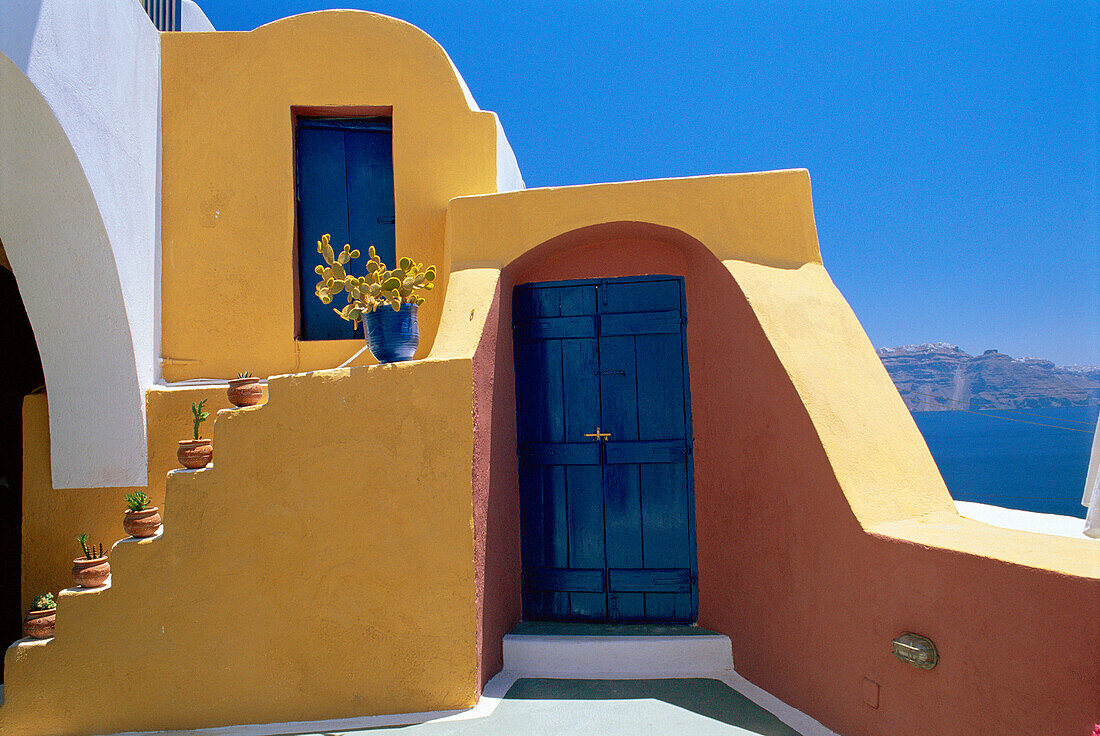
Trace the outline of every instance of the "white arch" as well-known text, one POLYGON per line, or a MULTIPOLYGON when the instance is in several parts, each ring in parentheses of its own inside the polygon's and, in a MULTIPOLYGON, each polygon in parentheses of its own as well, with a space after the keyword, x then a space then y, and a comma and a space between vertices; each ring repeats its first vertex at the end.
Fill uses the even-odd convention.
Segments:
MULTIPOLYGON (((79 66, 92 67, 84 75, 105 73, 95 59, 80 54, 84 44, 57 47, 58 36, 75 36, 90 19, 66 17, 58 22, 60 2, 46 0, 35 8, 43 14, 29 27, 34 33, 25 65, 43 79, 36 83, 6 56, 0 53, 0 233, 41 353, 50 405, 51 456, 54 488, 146 485, 145 389, 154 379, 156 255, 156 88, 153 92, 152 121, 126 121, 132 110, 113 109, 108 86, 133 96, 135 86, 125 87, 109 74, 93 88, 73 89, 79 66), (153 144, 146 151, 118 149, 130 124, 150 123, 153 144), (120 183, 115 177, 136 171, 150 173, 137 182, 120 183), (122 135, 103 130, 111 115, 118 117, 122 135), (54 109, 64 109, 69 134, 54 109), (50 25, 61 25, 68 33, 51 32, 50 25)), ((126 55, 122 47, 109 48, 98 38, 99 54, 126 55)), ((151 76, 157 77, 156 32, 152 29, 154 50, 151 76)), ((115 12, 125 0, 110 0, 115 12)))

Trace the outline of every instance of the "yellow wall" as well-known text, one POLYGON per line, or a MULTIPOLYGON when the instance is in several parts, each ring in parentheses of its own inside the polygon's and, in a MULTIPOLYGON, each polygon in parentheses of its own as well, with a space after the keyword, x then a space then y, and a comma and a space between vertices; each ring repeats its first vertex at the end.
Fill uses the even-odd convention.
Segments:
POLYGON ((209 469, 169 475, 163 536, 150 541, 118 543, 112 551, 113 584, 100 592, 62 592, 58 606, 56 639, 19 645, 7 650, 5 702, 0 711, 0 734, 76 734, 322 719, 469 706, 476 695, 475 615, 470 491, 472 438, 470 359, 454 358, 272 378, 270 404, 219 413, 215 427, 215 464, 209 469))
MULTIPOLYGON (((333 11, 286 18, 250 32, 180 33, 162 34, 163 186, 162 364, 165 380, 229 377, 244 369, 262 376, 336 367, 363 346, 362 341, 296 341, 295 215, 292 106, 392 108, 397 254, 440 266, 441 287, 420 311, 422 355, 427 354, 436 331, 448 267, 443 249, 445 209, 451 197, 496 191, 496 122, 493 113, 471 111, 450 61, 441 47, 416 27, 391 18, 355 11, 333 11)), ((313 253, 316 237, 301 245, 313 253)), ((374 362, 367 351, 356 364, 374 362)))
POLYGON ((448 245, 454 263, 507 264, 552 238, 577 229, 603 223, 626 222, 653 223, 681 230, 705 244, 720 260, 737 259, 782 267, 796 267, 806 263, 821 263, 808 173, 804 170, 781 171, 535 189, 493 195, 461 197, 452 202, 448 215, 448 245))
POLYGON ((148 483, 145 487, 112 488, 56 489, 51 485, 50 444, 47 394, 38 394, 25 397, 23 408, 23 497, 22 607, 26 609, 34 597, 48 591, 57 591, 71 585, 70 563, 80 554, 75 537, 82 532, 107 546, 126 535, 122 528, 125 495, 136 490, 144 490, 163 511, 166 473, 179 467, 176 457, 177 441, 192 437, 190 403, 204 399, 211 418, 201 425, 201 435, 209 438, 216 410, 230 407, 224 386, 190 386, 175 388, 157 388, 147 391, 148 483))

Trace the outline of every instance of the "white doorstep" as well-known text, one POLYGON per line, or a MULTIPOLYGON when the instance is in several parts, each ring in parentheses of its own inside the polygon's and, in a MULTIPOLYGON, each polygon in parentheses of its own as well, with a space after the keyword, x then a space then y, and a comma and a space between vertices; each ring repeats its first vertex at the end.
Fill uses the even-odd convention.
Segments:
POLYGON ((576 635, 546 635, 508 634, 503 639, 504 670, 523 673, 527 676, 572 677, 651 678, 660 676, 677 677, 698 676, 733 669, 731 640, 723 634, 705 634, 678 636, 576 635))

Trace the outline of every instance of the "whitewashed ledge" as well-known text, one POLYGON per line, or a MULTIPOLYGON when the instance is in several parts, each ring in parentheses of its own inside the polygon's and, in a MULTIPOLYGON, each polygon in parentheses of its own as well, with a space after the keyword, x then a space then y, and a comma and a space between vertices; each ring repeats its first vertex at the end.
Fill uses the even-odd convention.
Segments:
POLYGON ((1084 539, 1092 539, 1084 534, 1085 519, 1059 515, 1018 510, 974 502, 954 501, 960 516, 1002 528, 1040 533, 1044 534, 1084 539))

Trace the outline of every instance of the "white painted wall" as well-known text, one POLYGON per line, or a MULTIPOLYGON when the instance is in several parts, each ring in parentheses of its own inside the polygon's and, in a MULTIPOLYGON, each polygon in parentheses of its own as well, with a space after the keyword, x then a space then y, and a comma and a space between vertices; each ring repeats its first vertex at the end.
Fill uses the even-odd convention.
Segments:
POLYGON ((40 349, 49 395, 53 483, 58 488, 146 485, 145 389, 157 379, 159 332, 156 304, 158 274, 159 35, 136 0, 0 0, 0 121, 0 238, 5 244, 40 349))
POLYGON ((514 191, 526 189, 522 177, 515 154, 509 143, 499 119, 494 113, 496 121, 497 137, 497 192, 504 192, 514 191))
POLYGON ((182 0, 181 5, 181 21, 180 30, 184 32, 209 32, 215 30, 212 24, 196 2, 193 0, 182 0))

